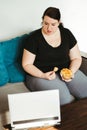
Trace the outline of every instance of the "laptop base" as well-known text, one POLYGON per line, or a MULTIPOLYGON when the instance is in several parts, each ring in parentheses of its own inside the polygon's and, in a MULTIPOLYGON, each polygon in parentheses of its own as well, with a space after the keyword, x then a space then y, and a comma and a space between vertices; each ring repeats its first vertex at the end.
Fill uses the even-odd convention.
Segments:
MULTIPOLYGON (((29 128, 25 130, 58 130, 57 126, 49 126, 47 127, 35 128, 29 128)), ((12 124, 7 124, 3 126, 4 129, 2 130, 12 130, 11 125, 12 124)), ((21 129, 24 130, 26 129, 21 129)))

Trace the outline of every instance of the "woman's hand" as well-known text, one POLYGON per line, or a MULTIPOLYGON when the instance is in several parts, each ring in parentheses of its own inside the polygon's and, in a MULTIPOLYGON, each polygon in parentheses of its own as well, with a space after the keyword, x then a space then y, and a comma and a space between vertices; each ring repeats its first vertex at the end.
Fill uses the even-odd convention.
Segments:
POLYGON ((60 73, 62 80, 66 81, 64 82, 69 82, 74 78, 74 74, 71 75, 73 76, 69 79, 65 79, 62 75, 61 73, 60 73))
POLYGON ((42 78, 49 80, 52 80, 56 78, 56 75, 54 71, 50 71, 50 72, 43 73, 42 78))

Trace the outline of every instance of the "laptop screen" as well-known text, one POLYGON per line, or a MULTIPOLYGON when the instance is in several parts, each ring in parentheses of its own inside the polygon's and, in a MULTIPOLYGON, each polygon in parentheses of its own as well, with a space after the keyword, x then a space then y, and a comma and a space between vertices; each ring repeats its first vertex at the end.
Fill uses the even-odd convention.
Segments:
POLYGON ((59 91, 57 90, 46 90, 44 91, 29 92, 25 93, 11 94, 8 95, 9 110, 10 110, 11 123, 12 127, 16 127, 20 128, 25 127, 29 128, 30 127, 36 127, 47 126, 56 124, 60 123, 61 118, 60 117, 60 108, 59 91))

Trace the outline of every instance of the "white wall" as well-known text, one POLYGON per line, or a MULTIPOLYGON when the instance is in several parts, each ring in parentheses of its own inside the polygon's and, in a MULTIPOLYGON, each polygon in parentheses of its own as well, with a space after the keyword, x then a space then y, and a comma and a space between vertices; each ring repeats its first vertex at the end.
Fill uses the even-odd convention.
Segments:
POLYGON ((87 30, 87 7, 86 9, 87 4, 87 0, 0 0, 0 41, 9 39, 10 38, 29 32, 40 27, 41 27, 41 18, 44 11, 48 6, 54 6, 59 8, 61 12, 62 17, 61 19, 63 22, 65 27, 69 28, 73 33, 77 39, 78 40, 78 44, 81 51, 84 52, 84 55, 87 56, 87 50, 86 46, 87 42, 86 38, 87 30))

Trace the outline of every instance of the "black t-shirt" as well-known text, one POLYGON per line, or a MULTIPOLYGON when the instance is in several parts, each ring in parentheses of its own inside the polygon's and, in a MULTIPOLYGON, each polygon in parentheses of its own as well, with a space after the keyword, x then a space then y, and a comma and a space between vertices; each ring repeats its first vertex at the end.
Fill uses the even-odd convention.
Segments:
POLYGON ((62 27, 62 29, 60 26, 59 30, 60 29, 61 38, 61 42, 60 46, 59 46, 55 48, 49 45, 44 38, 41 32, 41 29, 39 29, 33 32, 28 36, 27 41, 25 45, 25 49, 36 55, 35 62, 34 60, 34 65, 44 72, 50 71, 53 70, 54 67, 58 67, 59 69, 59 70, 65 67, 69 67, 70 60, 69 57, 69 53, 70 49, 74 47, 75 46, 77 42, 75 38, 71 32, 71 31, 67 29, 62 27))

